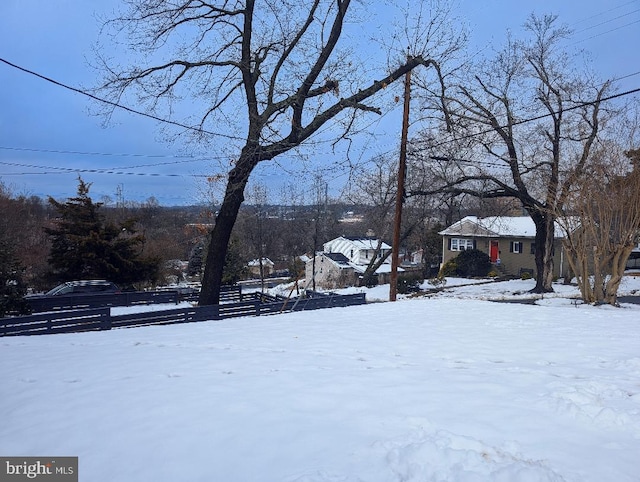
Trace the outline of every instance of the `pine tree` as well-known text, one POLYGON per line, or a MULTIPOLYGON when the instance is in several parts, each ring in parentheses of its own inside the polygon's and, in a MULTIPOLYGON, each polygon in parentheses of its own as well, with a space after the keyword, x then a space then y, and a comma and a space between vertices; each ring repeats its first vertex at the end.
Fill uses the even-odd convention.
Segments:
POLYGON ((225 257, 225 261, 222 281, 223 285, 229 285, 234 284, 243 279, 247 271, 246 261, 242 258, 238 239, 232 239, 225 257))
POLYGON ((76 197, 68 199, 66 203, 60 203, 49 196, 49 202, 59 214, 54 227, 44 229, 52 239, 49 261, 53 278, 63 281, 86 279, 107 279, 123 286, 130 286, 134 283, 144 281, 155 281, 159 273, 159 259, 146 257, 141 254, 145 240, 144 236, 136 232, 133 219, 118 224, 107 222, 99 210, 103 203, 94 203, 89 196, 90 185, 80 178, 76 197))

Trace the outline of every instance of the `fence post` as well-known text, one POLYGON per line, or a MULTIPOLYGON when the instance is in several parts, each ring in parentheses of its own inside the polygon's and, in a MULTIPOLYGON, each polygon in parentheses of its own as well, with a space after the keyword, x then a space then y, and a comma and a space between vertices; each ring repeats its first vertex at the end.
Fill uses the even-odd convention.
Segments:
POLYGON ((102 312, 100 316, 101 319, 100 324, 101 325, 100 329, 104 331, 106 330, 110 330, 112 326, 111 319, 111 308, 107 308, 102 310, 102 312))

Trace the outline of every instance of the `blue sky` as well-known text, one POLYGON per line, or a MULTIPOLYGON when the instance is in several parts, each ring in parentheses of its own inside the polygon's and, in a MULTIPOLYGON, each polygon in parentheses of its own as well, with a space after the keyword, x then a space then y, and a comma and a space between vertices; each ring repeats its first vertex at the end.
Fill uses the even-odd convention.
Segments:
MULTIPOLYGON (((163 205, 195 204, 207 201, 202 177, 212 173, 212 161, 186 157, 190 151, 181 143, 170 144, 163 140, 159 125, 153 120, 124 112, 117 112, 108 127, 104 127, 100 118, 90 115, 96 104, 87 98, 0 63, 0 180, 16 193, 61 199, 74 195, 78 173, 92 185, 91 194, 97 201, 107 196, 115 200, 119 192, 124 200, 143 201, 153 196, 163 205)), ((593 55, 593 64, 604 79, 624 77, 619 84, 622 91, 640 87, 640 0, 561 0, 459 0, 461 15, 469 21, 472 46, 501 45, 507 28, 516 33, 531 12, 556 14, 576 32, 568 47, 588 49, 593 55)), ((69 85, 81 88, 97 84, 97 74, 87 65, 93 54, 91 48, 97 37, 99 22, 94 16, 108 14, 119 4, 118 0, 91 1, 83 0, 3 0, 0 4, 0 58, 69 85)), ((380 133, 380 139, 369 153, 396 145, 400 129, 397 111, 380 133)), ((261 166, 254 179, 267 184, 282 184, 287 177, 272 164, 261 166)), ((347 178, 339 173, 333 176, 336 187, 347 178)))

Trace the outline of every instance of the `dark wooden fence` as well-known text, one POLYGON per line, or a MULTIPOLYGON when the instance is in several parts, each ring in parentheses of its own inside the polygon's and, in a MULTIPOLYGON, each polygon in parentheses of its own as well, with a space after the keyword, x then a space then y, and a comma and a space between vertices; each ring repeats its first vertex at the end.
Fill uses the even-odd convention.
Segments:
POLYGON ((0 319, 0 336, 50 334, 105 330, 128 327, 171 324, 224 319, 243 316, 258 316, 289 311, 315 310, 324 308, 354 306, 366 303, 365 294, 342 295, 307 292, 306 297, 298 299, 288 299, 256 293, 252 293, 242 296, 242 301, 199 307, 179 308, 168 310, 142 312, 112 316, 110 307, 105 307, 65 311, 61 310, 24 316, 0 319))
MULTIPOLYGON (((178 303, 182 301, 198 301, 198 292, 190 292, 186 293, 176 289, 163 289, 165 290, 127 292, 103 294, 91 294, 64 296, 55 296, 44 298, 33 298, 27 299, 32 313, 37 313, 55 311, 64 311, 76 309, 80 309, 157 304, 178 303)), ((240 286, 222 286, 220 296, 221 302, 241 301, 243 295, 240 286)))

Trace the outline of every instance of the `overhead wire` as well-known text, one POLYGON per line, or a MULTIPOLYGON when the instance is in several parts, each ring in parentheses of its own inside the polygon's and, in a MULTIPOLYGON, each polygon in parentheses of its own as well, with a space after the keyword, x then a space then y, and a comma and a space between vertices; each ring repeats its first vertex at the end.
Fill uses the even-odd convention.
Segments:
POLYGON ((205 134, 214 136, 218 136, 232 139, 236 139, 235 137, 223 134, 212 132, 201 128, 162 118, 158 116, 134 109, 125 105, 102 98, 90 93, 85 90, 74 87, 51 78, 16 64, 0 57, 0 61, 11 67, 39 78, 55 85, 71 91, 88 97, 101 103, 139 115, 153 119, 160 122, 172 125, 201 134, 205 134))
MULTIPOLYGON (((153 119, 157 121, 199 133, 236 139, 236 137, 210 131, 167 119, 131 108, 122 104, 104 99, 84 90, 66 84, 16 64, 0 57, 0 61, 9 66, 63 88, 88 97, 97 101, 128 112, 153 119)), ((182 177, 186 175, 178 174, 138 173, 123 172, 124 169, 131 169, 189 162, 195 162, 207 160, 223 159, 224 157, 212 158, 190 159, 162 163, 123 167, 95 169, 57 168, 29 165, 23 165, 16 163, 10 164, 5 162, 1 164, 33 168, 38 168, 76 172, 89 172, 111 174, 182 177)), ((0 149, 58 153, 80 155, 107 156, 117 156, 171 158, 181 158, 190 156, 131 154, 121 154, 109 153, 69 151, 46 149, 0 147, 0 149)), ((637 12, 640 10, 635 10, 614 18, 583 29, 577 32, 583 32, 637 12)), ((539 116, 521 120, 514 123, 516 125, 532 122, 553 115, 553 113, 547 113, 539 116)), ((606 101, 638 92, 640 89, 635 89, 610 96, 601 100, 606 101)), ((595 35, 591 38, 605 34, 640 22, 638 20, 627 24, 595 35)), ((493 131, 488 130, 463 136, 457 140, 463 140, 493 131)), ((593 104, 593 102, 586 102, 564 110, 570 110, 593 104)), ((634 0, 608 10, 615 10, 637 2, 634 0)), ((640 71, 618 78, 621 79, 640 74, 640 71)), ((439 147, 453 141, 447 140, 432 147, 439 147)), ((578 22, 583 22, 593 18, 600 17, 600 13, 578 22)), ((191 175, 190 177, 205 177, 203 176, 191 175)), ((368 125, 381 121, 377 120, 368 125)))
MULTIPOLYGON (((0 164, 10 166, 27 168, 44 169, 55 172, 35 173, 21 173, 21 175, 28 174, 59 174, 72 172, 76 173, 92 173, 107 174, 126 175, 139 176, 162 177, 205 177, 205 175, 160 173, 128 172, 121 170, 115 170, 119 168, 111 168, 107 169, 101 168, 95 168, 91 169, 85 168, 63 167, 57 166, 45 166, 12 162, 0 161, 0 164)), ((2 175, 15 175, 18 173, 5 173, 2 175)))

